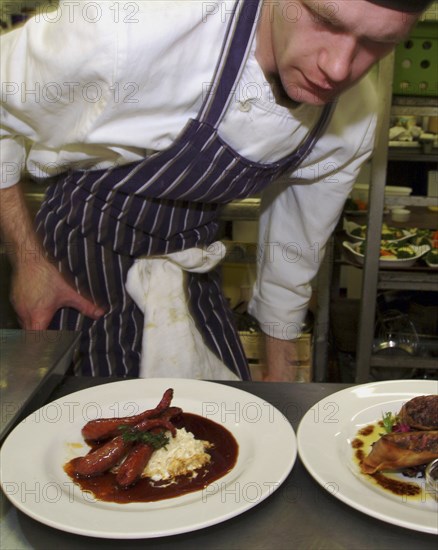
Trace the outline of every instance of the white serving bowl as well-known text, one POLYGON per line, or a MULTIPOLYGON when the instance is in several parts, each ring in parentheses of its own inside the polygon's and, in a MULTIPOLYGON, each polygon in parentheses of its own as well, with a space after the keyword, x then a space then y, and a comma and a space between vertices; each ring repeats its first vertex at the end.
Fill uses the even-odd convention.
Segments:
MULTIPOLYGON (((420 258, 430 250, 430 246, 426 245, 417 246, 415 245, 408 245, 416 252, 415 257, 399 259, 389 259, 379 258, 379 267, 392 267, 390 268, 410 267, 414 265, 419 258, 420 258)), ((363 265, 364 261, 364 255, 359 250, 361 243, 359 242, 352 243, 344 240, 343 246, 359 264, 363 265)))

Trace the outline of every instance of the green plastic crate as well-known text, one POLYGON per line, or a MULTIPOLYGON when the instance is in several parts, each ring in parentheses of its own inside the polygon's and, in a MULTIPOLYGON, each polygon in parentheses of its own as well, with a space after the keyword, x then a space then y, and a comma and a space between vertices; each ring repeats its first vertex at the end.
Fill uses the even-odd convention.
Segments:
POLYGON ((413 30, 407 40, 400 44, 395 51, 393 90, 393 95, 414 96, 438 96, 438 23, 434 21, 419 23, 413 30))

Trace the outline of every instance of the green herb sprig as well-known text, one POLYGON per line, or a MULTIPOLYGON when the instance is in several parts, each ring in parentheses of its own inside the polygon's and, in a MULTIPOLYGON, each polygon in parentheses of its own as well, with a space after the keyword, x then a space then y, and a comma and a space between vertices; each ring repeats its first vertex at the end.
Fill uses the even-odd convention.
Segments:
POLYGON ((163 430, 157 433, 153 433, 149 431, 140 431, 136 429, 129 426, 120 426, 119 429, 123 438, 125 442, 132 442, 136 443, 140 442, 152 446, 156 450, 157 450, 163 447, 166 447, 169 442, 169 438, 163 430))
POLYGON ((382 423, 386 433, 392 433, 394 425, 398 423, 398 419, 397 415, 393 415, 391 412, 387 412, 382 414, 382 423))

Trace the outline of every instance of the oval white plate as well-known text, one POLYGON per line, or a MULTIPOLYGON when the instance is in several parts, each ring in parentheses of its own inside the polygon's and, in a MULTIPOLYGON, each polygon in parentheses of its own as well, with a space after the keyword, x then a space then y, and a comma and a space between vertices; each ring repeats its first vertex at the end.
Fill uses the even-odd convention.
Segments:
POLYGON ((297 434, 299 456, 306 468, 319 484, 334 496, 350 506, 368 515, 387 522, 411 529, 428 533, 438 534, 438 525, 437 521, 438 503, 429 497, 423 501, 408 501, 403 497, 393 495, 377 486, 361 473, 354 461, 351 443, 360 428, 366 425, 380 420, 384 412, 398 412, 403 403, 419 395, 438 393, 438 382, 429 380, 390 380, 351 387, 331 395, 319 402, 308 411, 300 423, 297 434))
POLYGON ((123 539, 159 537, 192 531, 222 522, 246 511, 260 503, 277 489, 289 474, 296 460, 297 448, 294 431, 284 415, 270 404, 251 394, 235 388, 211 382, 181 379, 139 379, 105 384, 68 395, 43 407, 28 417, 13 430, 4 443, 1 453, 1 486, 6 495, 17 508, 39 522, 68 532, 95 537, 123 539), (99 417, 127 416, 156 406, 165 390, 170 387, 174 388, 173 405, 182 407, 184 411, 202 415, 225 426, 235 437, 239 445, 239 455, 235 467, 226 475, 203 490, 176 498, 149 503, 120 504, 98 501, 75 485, 63 470, 63 465, 74 456, 85 454, 88 448, 83 443, 81 428, 89 420, 99 417))
MULTIPOLYGON (((417 254, 413 257, 404 259, 388 260, 380 258, 379 263, 380 267, 392 267, 396 268, 405 267, 412 267, 419 258, 420 258, 430 250, 430 247, 427 245, 415 246, 417 245, 409 245, 417 254)), ((359 252, 360 242, 352 243, 345 241, 342 244, 354 257, 358 262, 362 265, 364 261, 364 255, 359 252)))
MULTIPOLYGON (((344 227, 347 234, 350 238, 356 241, 364 241, 366 238, 351 234, 355 229, 363 226, 361 225, 349 220, 344 220, 344 227)), ((405 229, 402 229, 403 236, 396 239, 385 239, 386 242, 402 242, 416 236, 415 235, 415 231, 409 231, 405 229)))

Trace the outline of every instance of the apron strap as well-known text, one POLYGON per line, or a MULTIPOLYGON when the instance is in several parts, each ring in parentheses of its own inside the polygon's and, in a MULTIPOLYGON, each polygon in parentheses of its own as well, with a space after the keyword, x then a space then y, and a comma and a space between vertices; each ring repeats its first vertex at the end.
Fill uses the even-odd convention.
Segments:
POLYGON ((222 119, 234 94, 235 84, 239 79, 245 65, 246 60, 249 54, 259 19, 259 13, 263 4, 262 0, 237 0, 232 13, 216 68, 211 86, 207 92, 202 106, 197 118, 200 122, 205 122, 213 127, 217 127, 222 119))
MULTIPOLYGON (((239 80, 252 46, 253 39, 256 32, 261 10, 263 4, 263 0, 237 0, 234 7, 222 46, 221 53, 215 71, 212 84, 207 93, 197 118, 200 122, 204 122, 215 128, 218 127, 226 112, 235 92, 236 84, 239 80)), ((336 102, 325 105, 318 121, 314 126, 305 140, 295 152, 281 161, 273 164, 280 172, 302 162, 308 155, 329 124, 336 105, 336 102)))
POLYGON ((338 101, 334 101, 334 102, 326 104, 323 109, 321 115, 308 136, 302 144, 289 158, 285 158, 284 166, 282 167, 282 171, 289 169, 292 167, 297 168, 312 151, 317 142, 325 132, 330 122, 338 101))

